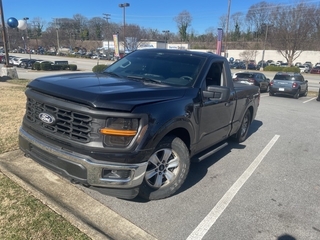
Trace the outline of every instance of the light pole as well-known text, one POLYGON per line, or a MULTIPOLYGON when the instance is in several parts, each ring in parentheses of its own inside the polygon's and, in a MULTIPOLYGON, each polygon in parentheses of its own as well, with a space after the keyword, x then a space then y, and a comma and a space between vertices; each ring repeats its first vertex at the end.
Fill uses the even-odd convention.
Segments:
POLYGON ((224 54, 227 59, 228 57, 228 52, 227 54, 228 49, 228 45, 227 47, 228 41, 228 36, 229 20, 230 14, 231 0, 228 0, 228 9, 227 18, 226 29, 226 33, 225 31, 226 35, 225 48, 224 54))
POLYGON ((124 47, 124 51, 125 53, 126 46, 125 31, 125 8, 130 6, 130 4, 128 3, 122 3, 124 4, 119 4, 119 7, 122 8, 123 8, 123 35, 124 47))
MULTIPOLYGON (((23 20, 25 20, 26 24, 26 31, 25 29, 26 33, 26 37, 28 45, 29 51, 29 59, 31 59, 31 53, 29 40, 28 31, 28 22, 26 22, 30 19, 28 17, 24 17, 23 20)), ((25 52, 26 50, 26 41, 24 38, 25 48, 25 52)))
POLYGON ((264 59, 266 44, 268 32, 269 24, 264 24, 266 25, 266 29, 264 42, 263 47, 262 57, 260 70, 263 71, 264 69, 264 59))
POLYGON ((109 49, 109 39, 108 35, 109 37, 108 31, 109 33, 109 24, 108 20, 110 19, 111 14, 102 14, 105 16, 102 18, 106 19, 107 23, 107 31, 106 35, 108 44, 108 52, 107 50, 108 54, 107 58, 111 57, 110 56, 109 49))
POLYGON ((167 49, 167 45, 168 35, 170 31, 168 30, 164 30, 162 31, 165 35, 165 39, 166 47, 167 49))
POLYGON ((57 19, 55 19, 56 30, 57 40, 57 50, 56 54, 59 55, 60 50, 59 35, 59 29, 57 23, 57 19))

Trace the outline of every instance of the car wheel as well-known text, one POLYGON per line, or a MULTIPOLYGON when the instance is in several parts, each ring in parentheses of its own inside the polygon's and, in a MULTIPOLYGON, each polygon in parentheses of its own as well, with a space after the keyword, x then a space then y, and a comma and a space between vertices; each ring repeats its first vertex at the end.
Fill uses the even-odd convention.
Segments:
POLYGON ((233 138, 236 142, 240 143, 246 140, 250 125, 251 121, 251 112, 248 110, 247 110, 242 120, 239 130, 237 132, 233 137, 233 138))
POLYGON ((307 96, 308 94, 308 88, 306 88, 306 90, 303 96, 307 96))
POLYGON ((267 87, 265 91, 265 92, 269 92, 269 85, 267 85, 267 87))
POLYGON ((189 151, 184 142, 179 138, 175 136, 167 136, 159 142, 153 153, 149 159, 147 169, 145 175, 144 180, 140 187, 139 196, 145 199, 150 200, 156 200, 165 198, 170 196, 174 194, 181 186, 185 180, 189 171, 190 163, 189 151))
POLYGON ((293 97, 296 99, 298 99, 300 95, 300 89, 298 89, 296 93, 295 93, 293 97))

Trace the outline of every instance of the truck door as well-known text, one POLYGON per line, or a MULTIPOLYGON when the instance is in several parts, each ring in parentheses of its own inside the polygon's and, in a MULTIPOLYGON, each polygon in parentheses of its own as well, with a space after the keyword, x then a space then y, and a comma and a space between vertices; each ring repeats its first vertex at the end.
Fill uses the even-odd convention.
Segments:
POLYGON ((212 87, 208 89, 209 86, 214 86, 215 91, 219 92, 219 90, 223 91, 223 89, 230 88, 228 99, 218 100, 215 98, 207 97, 203 94, 202 103, 203 103, 200 109, 200 121, 199 150, 205 149, 227 138, 228 138, 231 129, 231 125, 236 105, 235 94, 233 89, 233 85, 230 87, 230 80, 232 85, 233 84, 231 79, 227 79, 228 76, 225 71, 229 71, 229 68, 225 69, 223 62, 214 62, 211 66, 207 73, 206 78, 203 82, 202 90, 203 88, 206 91, 212 91, 212 87))

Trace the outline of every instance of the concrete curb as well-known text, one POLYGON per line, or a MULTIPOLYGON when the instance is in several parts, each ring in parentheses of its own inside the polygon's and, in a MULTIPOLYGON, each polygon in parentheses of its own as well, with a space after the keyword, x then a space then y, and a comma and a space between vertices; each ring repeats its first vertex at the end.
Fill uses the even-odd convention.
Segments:
POLYGON ((152 240, 156 238, 136 226, 96 200, 94 199, 66 180, 56 175, 32 160, 23 156, 23 153, 19 150, 6 153, 0 155, 0 171, 12 180, 29 192, 38 199, 67 220, 91 238, 97 240, 103 239, 140 240, 152 240))

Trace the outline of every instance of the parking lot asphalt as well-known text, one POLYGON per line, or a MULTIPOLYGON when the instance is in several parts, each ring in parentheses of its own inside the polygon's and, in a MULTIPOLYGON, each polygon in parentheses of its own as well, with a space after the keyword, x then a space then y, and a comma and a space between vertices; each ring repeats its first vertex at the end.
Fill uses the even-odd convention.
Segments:
POLYGON ((36 163, 30 159, 26 158, 20 150, 5 153, 0 155, 0 171, 12 180, 18 184, 31 194, 63 217, 91 238, 97 240, 113 239, 134 240, 151 240, 156 238, 133 224, 98 201, 94 199, 66 180, 59 177, 50 171, 36 163))

